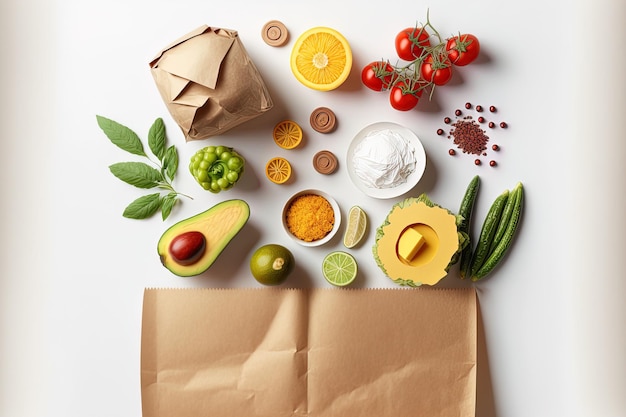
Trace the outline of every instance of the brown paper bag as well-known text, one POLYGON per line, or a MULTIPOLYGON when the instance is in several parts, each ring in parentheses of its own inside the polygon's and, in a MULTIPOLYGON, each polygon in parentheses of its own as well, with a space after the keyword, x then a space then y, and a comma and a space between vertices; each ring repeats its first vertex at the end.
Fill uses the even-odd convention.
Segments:
POLYGON ((319 289, 147 289, 144 296, 141 373, 143 417, 184 417, 211 416, 216 417, 295 416, 336 417, 357 416, 388 417, 410 416, 467 417, 475 416, 476 377, 476 295, 473 289, 365 289, 359 290, 319 289))
POLYGON ((187 141, 201 139, 220 134, 271 109, 273 105, 270 95, 259 72, 247 53, 236 31, 226 29, 209 27, 204 25, 184 36, 162 50, 150 63, 151 71, 159 91, 170 113, 182 130, 187 141))

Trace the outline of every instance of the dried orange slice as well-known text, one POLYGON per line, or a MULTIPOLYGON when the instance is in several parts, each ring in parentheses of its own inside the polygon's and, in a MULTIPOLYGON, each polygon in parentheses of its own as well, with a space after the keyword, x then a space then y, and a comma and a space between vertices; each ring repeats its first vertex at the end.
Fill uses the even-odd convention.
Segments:
POLYGON ((286 182, 291 176, 292 171, 291 164, 285 159, 281 157, 276 157, 269 160, 266 165, 265 170, 266 175, 269 180, 277 184, 281 184, 286 182))
POLYGON ((303 136, 303 132, 300 126, 296 123, 290 120, 286 120, 279 123, 274 127, 273 134, 273 138, 277 145, 284 149, 292 149, 298 146, 301 141, 303 136))
POLYGON ((298 81, 310 88, 321 91, 329 91, 337 88, 348 78, 352 65, 352 54, 350 46, 345 37, 335 29, 324 27, 314 27, 301 34, 296 41, 292 50, 290 62, 292 71, 298 81))

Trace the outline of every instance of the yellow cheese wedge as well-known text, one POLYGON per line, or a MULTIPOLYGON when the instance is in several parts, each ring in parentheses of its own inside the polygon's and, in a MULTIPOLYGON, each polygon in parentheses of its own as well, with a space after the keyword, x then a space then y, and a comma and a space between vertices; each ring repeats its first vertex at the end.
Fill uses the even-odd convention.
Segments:
POLYGON ((413 227, 408 227, 401 235, 398 241, 398 249, 397 247, 398 254, 403 260, 410 263, 424 244, 425 240, 424 236, 420 233, 413 227))

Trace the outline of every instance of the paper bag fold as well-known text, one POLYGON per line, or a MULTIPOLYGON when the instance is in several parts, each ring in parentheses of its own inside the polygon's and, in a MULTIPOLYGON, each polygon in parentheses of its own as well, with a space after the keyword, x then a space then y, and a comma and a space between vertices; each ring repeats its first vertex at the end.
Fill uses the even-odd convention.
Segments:
POLYGON ((203 25, 177 40, 160 51, 150 63, 151 72, 161 96, 173 118, 181 128, 187 141, 203 139, 220 134, 269 110, 274 106, 268 90, 258 70, 247 53, 236 31, 203 25))
POLYGON ((392 417, 414 415, 473 417, 475 412, 476 378, 476 304, 474 290, 406 290, 388 289, 372 290, 287 289, 173 290, 145 291, 142 334, 142 400, 144 417, 186 416, 297 416, 316 417, 353 416, 392 417))

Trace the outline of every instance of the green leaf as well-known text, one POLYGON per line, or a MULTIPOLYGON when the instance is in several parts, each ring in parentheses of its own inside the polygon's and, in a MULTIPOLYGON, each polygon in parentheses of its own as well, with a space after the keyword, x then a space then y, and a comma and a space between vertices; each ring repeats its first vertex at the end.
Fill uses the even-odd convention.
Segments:
POLYGON ((127 206, 123 213, 124 217, 132 219, 144 219, 149 217, 156 213, 157 210, 161 207, 162 201, 159 193, 155 193, 139 197, 127 206))
POLYGON ((399 278, 394 280, 397 284, 401 286, 416 287, 420 287, 422 284, 418 282, 416 282, 410 279, 405 279, 399 278))
POLYGON ((162 213, 162 219, 165 220, 168 218, 171 212, 177 201, 177 193, 173 192, 172 192, 168 194, 163 198, 161 209, 162 213))
POLYGON ((142 162, 122 162, 120 163, 116 163, 110 166, 110 170, 116 177, 125 182, 136 187, 146 189, 155 187, 163 178, 159 171, 142 162))
POLYGON ((174 179, 178 167, 179 159, 178 154, 176 148, 172 144, 165 152, 163 160, 163 168, 170 180, 174 179))
POLYGON ((162 118, 157 118, 150 128, 148 136, 148 140, 149 146, 153 154, 162 161, 165 151, 166 135, 165 130, 165 126, 162 118))
POLYGON ((146 156, 140 139, 136 133, 127 127, 107 118, 100 116, 96 116, 98 124, 105 134, 110 140, 111 142, 123 150, 136 155, 146 156))

